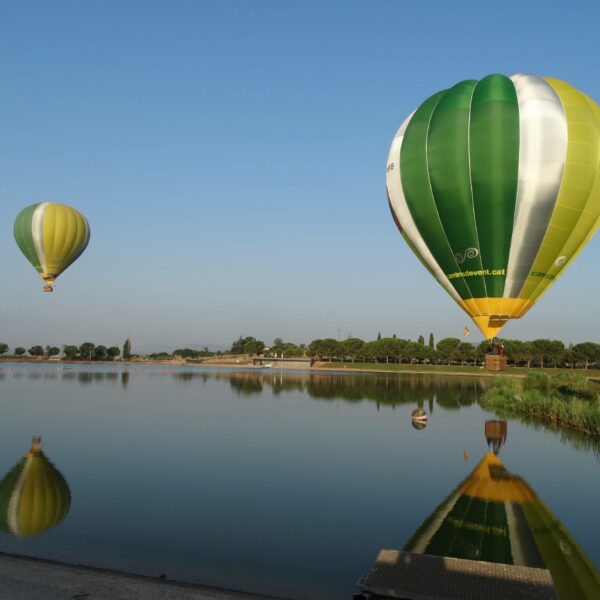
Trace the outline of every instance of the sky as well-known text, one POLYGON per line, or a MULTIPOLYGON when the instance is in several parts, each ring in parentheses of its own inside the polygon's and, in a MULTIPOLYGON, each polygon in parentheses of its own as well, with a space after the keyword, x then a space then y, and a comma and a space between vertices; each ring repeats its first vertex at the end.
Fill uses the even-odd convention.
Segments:
MULTIPOLYGON (((401 122, 428 96, 463 79, 478 79, 490 73, 527 72, 564 79, 600 102, 597 32, 600 5, 589 2, 514 2, 296 1, 264 0, 129 2, 7 2, 0 0, 0 249, 3 271, 0 307, 0 340, 10 345, 121 344, 130 335, 134 352, 169 351, 182 346, 226 348, 238 337, 252 335, 269 344, 276 337, 304 344, 319 337, 374 339, 378 333, 406 338, 461 336, 466 324, 472 329, 468 342, 483 339, 465 314, 424 269, 397 232, 385 200, 385 168, 390 143, 401 122), (14 217, 27 205, 44 201, 67 203, 84 213, 91 226, 91 241, 85 253, 59 279, 54 294, 43 294, 41 280, 13 242, 14 217)), ((600 240, 597 236, 556 284, 524 318, 507 324, 503 336, 525 340, 546 337, 571 342, 600 341, 598 318, 600 240)))

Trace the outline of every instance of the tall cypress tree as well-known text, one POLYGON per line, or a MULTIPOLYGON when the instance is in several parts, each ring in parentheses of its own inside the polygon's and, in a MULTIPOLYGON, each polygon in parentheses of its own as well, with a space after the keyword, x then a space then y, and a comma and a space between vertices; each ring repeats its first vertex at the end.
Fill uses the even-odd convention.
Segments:
POLYGON ((127 338, 124 344, 123 349, 122 355, 124 360, 129 360, 131 357, 131 343, 130 338, 127 338))
POLYGON ((429 340, 429 347, 432 349, 434 349, 434 338, 433 333, 430 333, 429 340))

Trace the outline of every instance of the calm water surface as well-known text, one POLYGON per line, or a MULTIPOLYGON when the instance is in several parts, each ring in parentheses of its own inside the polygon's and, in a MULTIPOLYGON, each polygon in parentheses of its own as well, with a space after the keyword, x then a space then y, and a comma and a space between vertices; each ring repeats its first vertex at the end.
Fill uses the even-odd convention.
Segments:
MULTIPOLYGON (((0 551, 146 574, 296 598, 350 598, 358 578, 369 570, 380 548, 402 548, 429 515, 468 476, 487 451, 483 422, 495 416, 482 410, 476 402, 483 384, 475 379, 382 375, 270 372, 200 368, 73 366, 1 363, 0 378, 0 479, 0 551), (42 451, 63 476, 71 496, 70 508, 61 522, 45 531, 69 506, 57 474, 46 475, 54 510, 18 533, 8 474, 27 452, 33 435, 42 436, 42 451), (430 414, 428 426, 420 431, 411 426, 411 411, 419 405, 430 414)), ((600 484, 598 451, 544 429, 509 420, 507 440, 499 455, 506 469, 521 476, 562 522, 597 568, 600 563, 600 484)))

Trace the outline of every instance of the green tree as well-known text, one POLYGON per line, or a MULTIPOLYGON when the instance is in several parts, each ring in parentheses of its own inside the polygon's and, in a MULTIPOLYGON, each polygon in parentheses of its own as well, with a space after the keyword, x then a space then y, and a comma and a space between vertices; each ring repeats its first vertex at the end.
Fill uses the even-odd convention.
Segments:
POLYGON ((114 361, 116 357, 120 355, 121 351, 119 347, 115 346, 112 346, 107 349, 107 356, 109 360, 114 361))
POLYGON ((364 341, 358 338, 349 338, 340 343, 342 353, 344 357, 349 357, 353 363, 357 358, 363 354, 363 350, 365 343, 364 341))
POLYGON ((387 337, 377 341, 379 348, 379 353, 386 363, 390 363, 390 358, 394 358, 395 343, 394 339, 387 337))
POLYGON ((35 357, 43 356, 44 352, 44 350, 42 346, 36 345, 28 349, 29 354, 32 356, 37 356, 35 357))
POLYGON ((377 340, 381 340, 382 339, 381 332, 378 332, 377 340))
POLYGON ((17 356, 21 356, 25 354, 26 353, 26 349, 24 347, 20 347, 20 346, 15 348, 15 355, 17 356))
POLYGON ((264 342, 256 339, 256 338, 250 336, 244 339, 243 352, 245 354, 258 354, 262 352, 265 347, 264 342))
POLYGON ((529 341, 523 342, 522 343, 520 351, 521 360, 527 363, 527 368, 531 368, 531 363, 534 358, 534 350, 533 343, 529 341))
POLYGON ((283 342, 275 346, 271 347, 271 352, 277 356, 288 358, 288 357, 292 357, 303 356, 305 352, 304 346, 299 346, 293 343, 287 342, 283 342))
POLYGON ((63 353, 66 359, 73 360, 78 357, 79 351, 80 350, 76 347, 78 346, 70 345, 64 345, 63 348, 63 353))
POLYGON ((461 342, 456 350, 456 357, 462 364, 475 362, 477 355, 477 349, 473 344, 466 342, 461 342))
POLYGON ((92 342, 85 342, 79 346, 79 353, 82 359, 87 360, 91 360, 95 346, 92 342))
POLYGON ((392 357, 399 363, 401 363, 403 357, 405 357, 405 348, 409 342, 407 340, 396 338, 391 341, 391 347, 392 357))
POLYGON ((122 356, 124 360, 128 360, 132 357, 131 350, 131 342, 130 338, 127 338, 123 346, 122 356))
POLYGON ((5 343, 0 343, 0 355, 4 354, 9 351, 9 346, 5 343))
POLYGON ((600 345, 592 342, 584 342, 573 346, 571 350, 573 358, 578 364, 584 364, 584 368, 587 370, 590 363, 596 363, 600 361, 600 345))
POLYGON ((57 356, 60 352, 60 348, 59 348, 55 346, 46 346, 45 353, 47 357, 57 356))
POLYGON ((449 363, 459 358, 457 353, 461 340, 457 338, 444 338, 438 342, 436 348, 440 359, 444 362, 449 363))
POLYGON ((318 339, 311 342, 308 347, 308 355, 320 359, 326 358, 330 359, 339 357, 342 353, 342 343, 332 338, 327 338, 323 339, 318 339))
POLYGON ((433 333, 430 333, 429 338, 429 348, 433 350, 435 349, 434 338, 433 333))
POLYGON ((378 339, 368 343, 368 347, 369 357, 377 362, 386 360, 388 356, 388 350, 386 342, 384 339, 378 339))
POLYGON ((239 354, 243 353, 244 339, 241 335, 236 341, 232 344, 230 352, 233 354, 239 354))
POLYGON ((93 355, 94 360, 103 361, 107 359, 107 348, 103 345, 99 345, 94 348, 93 355))
POLYGON ((424 345, 425 343, 423 334, 418 337, 417 343, 424 345))
POLYGON ((562 362, 565 351, 564 343, 558 340, 538 339, 531 342, 533 349, 534 360, 538 361, 543 369, 545 365, 556 365, 562 362))
POLYGON ((233 354, 259 354, 265 348, 265 343, 251 336, 244 337, 240 336, 232 345, 230 352, 233 354))

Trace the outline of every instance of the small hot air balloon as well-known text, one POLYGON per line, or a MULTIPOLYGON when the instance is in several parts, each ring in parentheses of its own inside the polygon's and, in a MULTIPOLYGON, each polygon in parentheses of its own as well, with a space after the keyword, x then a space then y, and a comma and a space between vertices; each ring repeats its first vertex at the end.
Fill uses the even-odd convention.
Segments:
POLYGON ((0 482, 0 530, 22 537, 38 535, 57 525, 64 519, 70 508, 71 497, 69 487, 63 476, 46 457, 41 450, 39 437, 33 437, 31 450, 12 469, 0 482))
POLYGON ((562 273, 590 239, 600 223, 600 108, 592 99, 563 81, 521 73, 510 77, 494 73, 478 81, 467 80, 431 96, 404 121, 393 140, 387 164, 387 197, 397 226, 413 252, 450 295, 468 313, 488 340, 497 335, 507 320, 523 316, 562 273))
POLYGON ((87 246, 90 236, 90 229, 87 221, 83 215, 73 208, 63 204, 47 202, 29 206, 21 211, 16 218, 14 226, 14 236, 19 247, 25 256, 45 281, 44 292, 52 292, 55 279, 81 255, 87 246))

